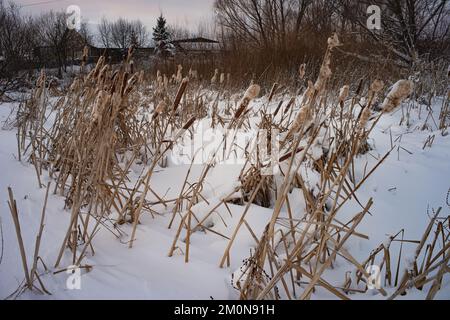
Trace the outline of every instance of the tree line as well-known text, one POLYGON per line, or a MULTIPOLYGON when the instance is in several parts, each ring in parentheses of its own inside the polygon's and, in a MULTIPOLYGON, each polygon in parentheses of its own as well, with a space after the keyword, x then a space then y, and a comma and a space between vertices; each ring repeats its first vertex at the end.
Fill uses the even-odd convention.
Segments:
MULTIPOLYGON (((219 41, 225 54, 214 62, 215 66, 227 72, 247 73, 252 79, 255 74, 272 76, 276 72, 294 72, 302 62, 319 62, 325 49, 327 39, 332 32, 337 32, 344 45, 336 49, 341 53, 341 61, 353 64, 357 62, 382 63, 386 66, 409 67, 420 61, 448 60, 450 56, 450 1, 446 0, 229 0, 214 0, 214 21, 206 27, 209 36, 219 41), (380 8, 380 29, 370 29, 366 23, 370 15, 366 9, 374 5, 380 8)), ((0 79, 13 78, 19 71, 33 68, 34 59, 33 50, 38 46, 52 47, 53 57, 59 66, 60 71, 66 67, 68 39, 65 13, 52 11, 36 16, 23 15, 17 5, 0 0, 0 79)), ((86 43, 92 43, 95 39, 101 46, 121 48, 154 46, 164 59, 171 55, 170 41, 176 38, 186 38, 192 36, 192 32, 182 27, 168 24, 162 15, 155 22, 155 27, 150 31, 141 21, 122 18, 112 21, 102 18, 96 30, 91 30, 82 22, 79 33, 86 43)), ((196 34, 201 36, 205 28, 196 34)))
MULTIPOLYGON (((63 12, 50 11, 37 16, 26 15, 21 12, 20 6, 12 2, 7 3, 0 0, 0 75, 2 92, 7 86, 20 85, 21 75, 39 66, 36 55, 36 48, 45 47, 49 49, 45 52, 51 55, 50 59, 54 61, 58 68, 59 77, 66 70, 69 59, 67 52, 71 45, 71 35, 67 27, 67 14, 63 12)), ((122 18, 112 21, 102 18, 96 30, 90 30, 85 22, 81 23, 78 33, 85 44, 96 44, 101 47, 127 50, 130 46, 141 47, 156 46, 158 53, 164 56, 169 55, 170 43, 172 32, 177 35, 185 31, 181 28, 170 27, 164 17, 160 14, 151 33, 141 21, 122 18)))
POLYGON ((310 60, 319 60, 326 46, 326 40, 332 32, 337 32, 345 45, 339 49, 343 56, 347 55, 353 60, 362 60, 366 62, 388 62, 403 67, 409 67, 419 60, 450 59, 450 0, 363 0, 359 1, 349 0, 215 0, 214 9, 216 13, 217 33, 225 47, 239 59, 236 63, 241 71, 245 66, 261 71, 269 65, 277 65, 285 68, 310 60), (380 10, 379 20, 381 28, 369 28, 367 22, 372 13, 367 9, 375 4, 380 10))

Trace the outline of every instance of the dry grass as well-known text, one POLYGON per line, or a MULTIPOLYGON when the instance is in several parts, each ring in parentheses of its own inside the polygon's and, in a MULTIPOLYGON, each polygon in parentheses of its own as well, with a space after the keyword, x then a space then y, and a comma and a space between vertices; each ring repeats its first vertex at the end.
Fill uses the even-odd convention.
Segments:
MULTIPOLYGON (((138 238, 137 226, 144 212, 155 216, 161 213, 161 206, 173 215, 168 228, 179 218, 169 256, 179 249, 185 254, 185 261, 189 262, 190 236, 199 230, 213 233, 227 240, 228 244, 220 259, 220 267, 229 266, 232 258, 232 247, 238 233, 245 228, 255 241, 255 247, 234 283, 242 299, 277 299, 281 297, 309 299, 319 285, 341 299, 350 299, 350 293, 360 290, 357 285, 368 277, 366 267, 381 256, 386 284, 399 287, 392 299, 413 285, 421 289, 427 282, 433 282, 427 298, 433 298, 448 267, 450 252, 447 229, 448 219, 438 221, 438 209, 418 245, 414 267, 401 275, 399 262, 393 280, 390 247, 382 245, 360 264, 344 247, 350 237, 368 238, 356 230, 376 199, 361 203, 355 193, 383 162, 392 150, 387 153, 357 181, 355 177, 355 158, 369 149, 367 138, 377 122, 385 114, 394 111, 412 91, 412 81, 401 80, 398 90, 388 94, 381 108, 375 108, 384 87, 382 80, 376 80, 365 90, 362 80, 352 92, 353 85, 340 85, 341 90, 331 89, 330 82, 334 80, 331 67, 334 48, 341 44, 335 34, 330 39, 316 82, 307 78, 307 64, 300 67, 295 92, 280 83, 271 84, 265 105, 255 112, 250 104, 263 91, 257 83, 251 83, 246 92, 235 99, 231 93, 230 77, 216 68, 212 73, 207 95, 196 70, 189 69, 188 77, 183 77, 183 68, 180 64, 171 76, 158 72, 153 75, 134 70, 130 51, 126 61, 118 67, 109 66, 102 57, 92 71, 81 73, 52 108, 48 108, 50 93, 43 72, 30 99, 20 107, 17 114, 19 159, 23 157, 33 164, 40 188, 42 175, 47 172, 54 182, 53 192, 66 198, 66 209, 71 211, 70 221, 55 264, 56 269, 69 249, 72 263, 82 267, 83 260, 89 251, 94 252, 93 239, 106 220, 114 220, 114 230, 110 230, 118 239, 124 236, 121 225, 130 224, 132 231, 127 240, 130 249, 138 238), (192 182, 189 168, 177 199, 166 199, 152 188, 152 176, 156 167, 167 166, 167 154, 184 136, 194 131, 196 120, 209 119, 212 128, 229 129, 214 154, 230 155, 241 147, 235 144, 235 130, 263 129, 268 135, 258 135, 258 148, 245 147, 246 162, 239 177, 239 185, 216 204, 210 203, 203 194, 205 180, 215 163, 214 157, 205 164, 199 178, 192 182), (245 205, 236 228, 229 235, 221 234, 206 225, 205 221, 221 206, 227 209, 230 202, 245 205), (347 278, 343 287, 336 287, 326 281, 323 276, 339 255, 355 266, 358 275, 356 284, 347 278), (262 235, 256 234, 246 218, 250 207, 255 204, 274 209, 262 235), (339 210, 352 199, 361 207, 349 221, 340 221, 339 210), (305 181, 302 171, 303 165, 320 178, 315 192, 305 181), (207 202, 211 209, 204 217, 197 217, 191 207, 202 201, 207 202), (294 189, 306 202, 305 208, 293 208, 288 200, 294 189), (273 151, 269 142, 272 132, 279 132, 282 137, 278 152, 273 151), (142 171, 138 179, 132 180, 129 173, 132 163, 142 164, 142 171), (281 100, 274 112, 267 107, 274 98, 281 100), (276 163, 277 172, 272 172, 265 155, 276 163), (443 240, 443 249, 437 252, 436 242, 443 240), (219 100, 226 100, 226 108, 219 108, 219 100), (184 250, 179 244, 185 229, 184 250), (281 216, 283 208, 287 208, 288 217, 281 216), (147 199, 150 194, 158 200, 152 202, 147 199), (430 235, 433 225, 436 233, 430 235), (363 97, 366 104, 359 104, 363 97)), ((40 231, 36 245, 35 261, 30 275, 24 260, 25 273, 29 289, 36 271, 36 264, 39 248, 40 231)), ((440 127, 445 130, 448 113, 448 98, 442 107, 440 127)), ((11 191, 10 206, 13 217, 18 216, 11 191)), ((391 240, 404 242, 401 231, 391 240)), ((17 220, 16 226, 20 243, 20 225, 17 220)), ((387 297, 387 292, 381 287, 378 292, 387 297)))

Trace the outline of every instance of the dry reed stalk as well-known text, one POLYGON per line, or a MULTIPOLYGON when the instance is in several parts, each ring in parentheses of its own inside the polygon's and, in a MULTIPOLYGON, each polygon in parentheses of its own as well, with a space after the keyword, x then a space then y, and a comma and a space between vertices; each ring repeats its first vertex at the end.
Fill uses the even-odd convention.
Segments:
POLYGON ((51 183, 50 180, 47 184, 45 197, 42 211, 39 230, 36 238, 34 254, 33 263, 30 274, 30 283, 33 283, 34 277, 37 273, 37 266, 39 255, 40 246, 42 235, 44 229, 44 225, 45 215, 48 197, 48 195, 50 188, 51 183))
POLYGON ((28 268, 25 250, 22 236, 16 201, 13 194, 11 187, 8 187, 8 191, 9 197, 8 204, 10 211, 14 224, 17 238, 21 257, 23 270, 24 272, 27 286, 31 291, 32 287, 32 284, 29 272, 28 273, 28 268))

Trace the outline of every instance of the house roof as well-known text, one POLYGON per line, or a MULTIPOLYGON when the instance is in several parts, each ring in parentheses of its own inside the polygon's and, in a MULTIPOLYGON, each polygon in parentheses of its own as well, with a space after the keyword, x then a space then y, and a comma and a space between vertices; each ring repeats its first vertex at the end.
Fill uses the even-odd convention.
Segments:
POLYGON ((218 41, 209 39, 202 37, 194 37, 196 38, 181 39, 177 40, 173 40, 172 43, 219 43, 218 41))

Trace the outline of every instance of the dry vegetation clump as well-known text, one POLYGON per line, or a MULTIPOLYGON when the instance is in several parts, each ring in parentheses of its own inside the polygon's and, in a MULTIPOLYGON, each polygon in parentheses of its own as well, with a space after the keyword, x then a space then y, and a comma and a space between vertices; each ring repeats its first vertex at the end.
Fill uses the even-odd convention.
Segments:
MULTIPOLYGON (((447 229, 448 220, 438 221, 438 210, 419 245, 412 269, 401 276, 398 263, 394 282, 392 278, 389 246, 381 245, 364 263, 359 263, 345 247, 351 237, 367 239, 367 235, 358 232, 357 227, 370 210, 374 199, 361 203, 356 193, 366 180, 383 162, 393 149, 389 151, 361 177, 355 175, 355 158, 370 149, 367 137, 382 116, 395 111, 413 92, 414 86, 412 80, 400 80, 391 89, 379 108, 384 82, 375 78, 367 88, 362 80, 355 86, 351 83, 333 86, 332 56, 341 43, 335 34, 328 39, 327 48, 316 81, 309 77, 307 64, 302 64, 298 70, 295 91, 279 83, 272 84, 266 96, 259 99, 260 109, 252 106, 263 90, 259 84, 251 82, 244 93, 232 94, 229 75, 216 68, 210 80, 200 81, 197 71, 178 65, 171 75, 158 71, 153 76, 135 70, 131 50, 121 66, 109 66, 102 57, 91 71, 81 73, 66 92, 56 100, 50 97, 45 73, 41 74, 30 99, 20 107, 17 114, 18 132, 18 153, 35 165, 39 186, 45 169, 54 182, 54 192, 66 198, 66 208, 71 211, 70 220, 55 265, 59 266, 68 247, 72 264, 82 266, 83 257, 94 251, 93 240, 100 228, 104 227, 131 247, 137 239, 137 227, 143 214, 157 215, 167 213, 171 215, 169 227, 175 226, 174 239, 169 251, 169 256, 180 250, 188 263, 192 233, 202 230, 226 239, 227 245, 220 260, 220 267, 230 266, 233 242, 245 226, 255 241, 254 248, 239 273, 234 275, 233 284, 239 291, 241 299, 298 298, 308 300, 319 285, 341 299, 349 299, 352 292, 367 292, 367 286, 360 288, 369 276, 366 266, 382 254, 386 284, 399 287, 395 295, 403 294, 408 286, 422 287, 425 283, 434 281, 428 297, 433 298, 448 267, 443 261, 450 256, 447 229), (177 197, 168 200, 153 189, 152 178, 155 168, 168 166, 167 155, 176 145, 195 132, 197 123, 205 119, 212 128, 226 129, 223 138, 196 178, 191 177, 192 162, 177 197), (234 188, 213 204, 204 194, 205 182, 212 168, 220 162, 217 157, 225 160, 243 148, 246 159, 234 188), (231 214, 228 203, 243 204, 242 214, 236 227, 227 234, 219 233, 207 222, 222 205, 231 214), (354 265, 356 277, 346 279, 342 287, 335 287, 324 279, 324 275, 336 262, 338 255, 354 265), (274 209, 262 235, 256 234, 246 218, 252 204, 274 209), (360 207, 352 218, 341 221, 340 209, 350 200, 360 207), (239 146, 236 138, 238 130, 257 132, 254 143, 239 146), (436 233, 423 254, 422 249, 429 238, 431 227, 436 224, 436 233), (207 204, 207 212, 199 216, 194 207, 202 202, 207 204), (141 173, 133 176, 130 167, 139 164, 141 173), (444 250, 437 252, 436 243, 441 238, 444 250), (295 196, 303 206, 292 206, 291 201, 295 196), (275 110, 268 107, 272 102, 280 100, 275 110), (274 136, 279 136, 279 145, 272 144, 274 136), (421 256, 426 262, 418 264, 421 256)), ((442 115, 448 118, 448 98, 442 115)), ((379 287, 379 293, 387 297, 387 292, 379 287)), ((11 195, 10 206, 15 211, 11 195)), ((400 233, 390 240, 397 241, 400 233)))
MULTIPOLYGON (((166 85, 151 99, 161 99, 152 116, 146 116, 147 112, 141 113, 144 106, 148 101, 148 97, 143 98, 137 88, 145 88, 149 84, 144 82, 142 72, 134 72, 130 49, 129 55, 125 62, 117 68, 110 67, 102 57, 89 73, 82 73, 72 84, 65 95, 58 99, 51 110, 47 108, 49 101, 48 89, 45 85, 45 73, 39 78, 31 99, 18 109, 18 145, 19 153, 28 157, 35 167, 40 187, 43 169, 47 169, 50 177, 55 180, 54 192, 64 196, 66 200, 66 208, 71 209, 71 217, 67 232, 55 265, 59 265, 66 247, 70 248, 73 254, 72 262, 79 266, 88 249, 93 250, 92 240, 99 228, 107 220, 114 219, 117 226, 129 221, 136 227, 140 211, 144 208, 152 212, 145 198, 147 192, 154 192, 147 184, 152 170, 170 148, 174 141, 168 139, 166 133, 172 134, 181 127, 183 133, 193 124, 195 117, 186 120, 176 112, 188 83, 188 78, 183 80, 173 101, 169 98, 166 85), (130 166, 135 162, 150 164, 150 168, 143 177, 130 186, 130 166)), ((119 228, 115 236, 122 236, 119 228)), ((180 136, 174 135, 175 140, 180 136)))
POLYGON ((449 221, 449 216, 445 217, 439 216, 443 207, 439 207, 437 210, 433 210, 430 221, 423 234, 422 238, 418 240, 410 240, 404 239, 405 230, 401 230, 396 235, 389 236, 388 240, 383 243, 370 253, 369 257, 362 263, 360 268, 355 270, 354 277, 346 275, 346 279, 343 287, 345 293, 358 292, 366 292, 368 289, 368 282, 363 280, 363 276, 361 270, 366 270, 371 265, 377 265, 382 273, 379 280, 381 285, 397 289, 387 298, 391 300, 400 295, 406 295, 408 290, 414 287, 419 290, 423 290, 426 283, 432 283, 427 293, 426 299, 433 299, 440 288, 443 280, 443 276, 448 270, 449 255, 447 253, 450 246, 449 239, 450 235, 448 227, 449 221), (401 268, 402 249, 405 245, 417 245, 413 255, 408 259, 406 267, 401 268), (393 243, 400 242, 397 262, 392 260, 393 243), (363 282, 362 287, 359 283, 363 282))
MULTIPOLYGON (((356 192, 364 182, 384 160, 392 150, 385 154, 376 165, 357 181, 354 174, 354 159, 366 148, 368 135, 382 115, 394 111, 404 99, 412 93, 412 82, 400 79, 387 96, 381 111, 374 110, 372 106, 383 86, 382 80, 375 80, 371 85, 362 106, 359 102, 363 96, 360 87, 351 97, 348 86, 343 86, 338 95, 338 104, 326 103, 327 95, 326 83, 331 75, 330 62, 332 49, 340 42, 332 36, 318 77, 313 88, 309 86, 305 92, 295 120, 285 122, 284 117, 276 126, 287 134, 280 148, 289 156, 280 158, 279 165, 282 176, 281 184, 275 186, 276 194, 272 218, 268 223, 262 236, 255 240, 255 248, 242 267, 233 278, 234 287, 239 290, 241 299, 268 299, 291 298, 309 299, 318 285, 341 299, 349 299, 350 292, 366 292, 367 286, 361 290, 351 288, 349 281, 342 287, 333 286, 322 277, 332 267, 339 255, 354 265, 360 282, 371 278, 366 268, 373 256, 361 265, 345 248, 346 241, 352 237, 368 237, 356 231, 358 225, 369 211, 373 203, 373 198, 364 204, 357 199, 356 192), (340 221, 339 211, 348 200, 353 200, 362 208, 349 221, 340 221), (292 208, 288 202, 294 192, 299 194, 305 204, 304 208, 292 208), (304 164, 307 174, 318 176, 318 182, 314 187, 305 183, 301 168, 304 164)), ((430 281, 436 281, 428 296, 433 297, 442 280, 442 276, 446 269, 446 263, 439 261, 440 272, 432 277, 425 276, 427 268, 423 266, 412 274, 405 273, 403 281, 392 283, 389 262, 381 265, 386 268, 388 284, 398 286, 397 292, 403 292, 415 275, 421 279, 417 286, 430 281)), ((222 257, 220 265, 230 265, 230 250, 236 235, 244 224, 239 223, 235 230, 222 257)), ((448 250, 448 235, 443 234, 443 249, 435 257, 430 251, 427 258, 434 262, 448 250)), ((258 177, 253 167, 249 167, 249 176, 258 177)), ((421 243, 426 240, 430 231, 430 226, 425 233, 421 243)), ((379 293, 387 297, 387 292, 380 286, 379 293)), ((253 183, 255 193, 262 184, 253 183)), ((246 210, 240 219, 245 222, 246 210)), ((384 248, 387 255, 389 248, 384 248)))

